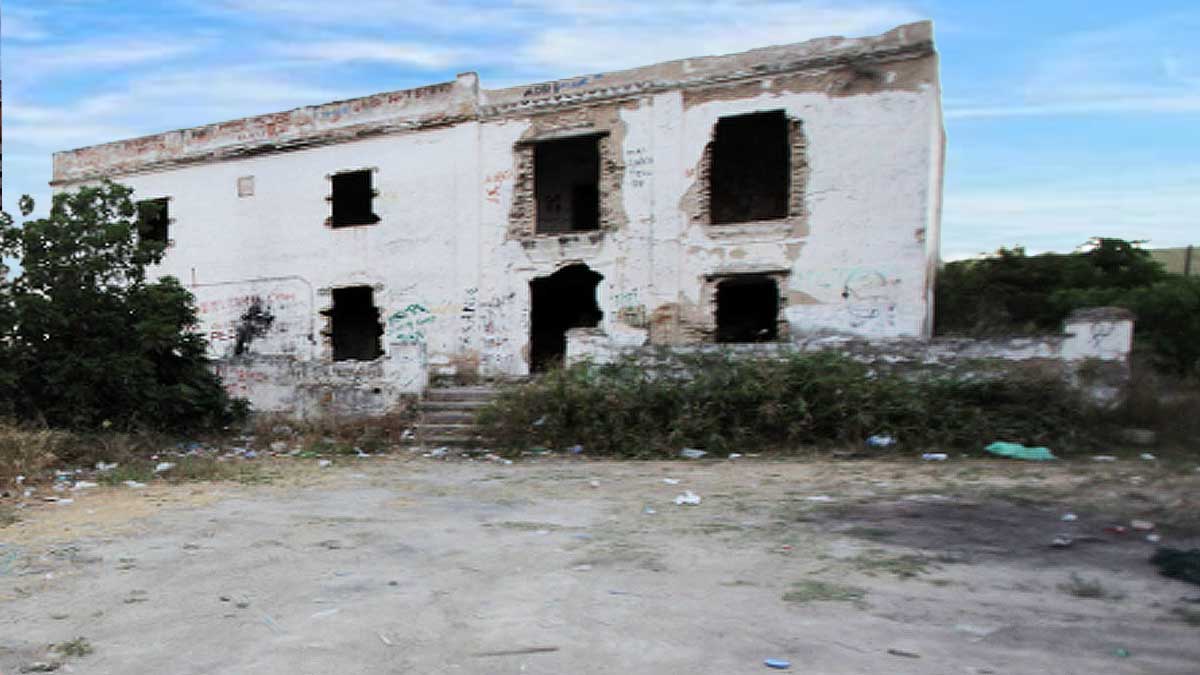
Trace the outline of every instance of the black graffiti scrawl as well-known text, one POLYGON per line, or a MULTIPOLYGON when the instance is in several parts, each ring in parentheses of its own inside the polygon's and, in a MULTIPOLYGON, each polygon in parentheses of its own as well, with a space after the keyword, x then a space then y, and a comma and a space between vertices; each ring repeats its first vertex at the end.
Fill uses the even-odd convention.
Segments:
POLYGON ((265 307, 260 297, 255 297, 250 305, 240 317, 236 332, 236 339, 234 351, 234 355, 242 355, 246 352, 251 342, 266 335, 275 319, 274 315, 270 313, 269 307, 265 307))

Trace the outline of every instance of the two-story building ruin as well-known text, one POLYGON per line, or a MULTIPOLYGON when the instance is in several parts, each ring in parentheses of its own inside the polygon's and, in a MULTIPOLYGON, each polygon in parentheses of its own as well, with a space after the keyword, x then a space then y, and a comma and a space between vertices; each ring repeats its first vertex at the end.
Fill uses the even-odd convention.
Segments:
POLYGON ((932 286, 937 263, 944 146, 937 59, 928 22, 861 39, 827 38, 724 56, 701 57, 497 90, 483 89, 473 72, 443 83, 56 153, 53 185, 61 191, 107 178, 132 186, 144 212, 141 233, 170 245, 157 274, 176 276, 194 292, 210 350, 229 389, 265 411, 385 411, 401 394, 420 392, 435 375, 499 378, 524 375, 561 360, 570 328, 586 327, 620 345, 784 341, 811 334, 838 333, 870 338, 927 338, 932 326, 932 286))

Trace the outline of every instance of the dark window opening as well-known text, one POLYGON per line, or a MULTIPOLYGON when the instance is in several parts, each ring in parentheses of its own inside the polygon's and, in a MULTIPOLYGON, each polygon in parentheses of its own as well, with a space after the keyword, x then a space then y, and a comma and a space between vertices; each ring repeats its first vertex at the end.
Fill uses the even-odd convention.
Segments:
POLYGON ((565 267, 549 276, 535 279, 530 283, 531 295, 531 335, 530 356, 531 370, 539 373, 562 363, 566 349, 566 330, 578 327, 596 327, 604 316, 596 301, 596 289, 603 277, 581 263, 565 267))
POLYGON ((330 333, 334 361, 352 360, 365 361, 373 360, 382 355, 381 340, 383 329, 380 319, 380 311, 373 303, 373 289, 368 286, 336 288, 332 290, 332 308, 323 313, 330 317, 330 333))
POLYGON ((599 230, 599 136, 589 136, 539 142, 534 148, 535 195, 537 220, 536 233, 557 233, 599 230))
POLYGON ((165 245, 169 243, 169 227, 170 221, 168 204, 169 198, 159 198, 137 202, 137 230, 139 238, 143 241, 157 242, 165 245))
POLYGON ((720 281, 716 288, 716 338, 718 342, 740 343, 774 341, 778 335, 779 292, 776 280, 765 276, 750 275, 743 277, 734 277, 720 281))
POLYGON ((375 194, 372 184, 372 170, 360 170, 336 174, 331 177, 332 189, 330 200, 332 205, 332 215, 330 221, 332 227, 339 227, 379 223, 380 218, 373 213, 372 201, 375 194))
POLYGON ((791 162, 788 120, 781 110, 722 118, 718 120, 711 149, 710 188, 710 211, 712 224, 724 224, 783 218, 787 216, 791 162))

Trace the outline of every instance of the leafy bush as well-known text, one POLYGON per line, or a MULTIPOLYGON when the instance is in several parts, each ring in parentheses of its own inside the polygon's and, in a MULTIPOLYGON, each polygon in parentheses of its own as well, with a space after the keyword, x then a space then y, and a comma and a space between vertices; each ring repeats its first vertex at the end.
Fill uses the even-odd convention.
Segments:
MULTIPOLYGON (((228 422, 239 410, 208 367, 203 339, 195 330, 197 318, 191 294, 172 278, 148 282, 146 268, 162 259, 164 244, 138 238, 136 212, 127 187, 108 183, 56 195, 49 216, 15 226, 7 215, 0 224, 0 256, 20 259, 20 275, 0 283, 0 412, 66 429, 137 428, 189 430, 215 427, 228 422)), ((30 199, 21 204, 26 216, 33 209, 30 199)))
POLYGON ((514 452, 538 446, 562 449, 580 444, 592 455, 651 456, 672 455, 688 445, 719 453, 858 444, 871 434, 891 434, 901 439, 903 448, 934 447, 976 448, 998 439, 1034 444, 1075 447, 1086 443, 1087 414, 1073 393, 1057 380, 1032 374, 1000 374, 974 378, 946 377, 920 380, 878 372, 836 353, 792 354, 782 359, 742 358, 726 354, 680 357, 651 370, 632 360, 601 366, 581 364, 551 372, 532 382, 509 387, 478 416, 482 435, 495 447, 514 452))
POLYGON ((1200 374, 1200 279, 1169 274, 1134 242, 1096 237, 1084 253, 1026 256, 1021 248, 999 250, 994 257, 945 264, 939 275, 936 290, 936 330, 937 334, 998 335, 1017 333, 1057 332, 1066 316, 1075 308, 1117 306, 1132 310, 1136 314, 1135 333, 1138 348, 1151 353, 1156 364, 1163 370, 1180 374, 1200 374))

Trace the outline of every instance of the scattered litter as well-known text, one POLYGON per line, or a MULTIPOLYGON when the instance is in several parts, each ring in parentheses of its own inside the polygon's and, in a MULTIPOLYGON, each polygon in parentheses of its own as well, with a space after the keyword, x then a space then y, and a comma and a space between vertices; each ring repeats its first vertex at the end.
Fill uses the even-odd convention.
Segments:
POLYGON ((127 487, 136 489, 141 488, 145 488, 147 484, 132 480, 127 480, 122 483, 127 487))
POLYGON ((334 615, 340 612, 340 608, 334 608, 326 610, 320 611, 315 613, 310 616, 311 619, 318 619, 323 618, 334 615))
POLYGON ((541 529, 534 531, 535 536, 536 535, 543 536, 547 535, 551 532, 550 531, 545 529, 541 529))
POLYGON ((1123 535, 1127 533, 1127 528, 1121 526, 1113 525, 1113 526, 1104 527, 1104 531, 1114 534, 1123 535))
POLYGON ((60 505, 65 505, 74 503, 74 499, 68 498, 62 498, 60 499, 56 499, 56 503, 60 505))
POLYGON ((56 672, 60 667, 60 663, 44 662, 34 662, 24 666, 20 669, 20 673, 56 672))
POLYGON ((176 464, 171 462, 159 462, 156 466, 153 473, 160 473, 168 471, 175 468, 176 464))
POLYGON ((896 444, 896 440, 893 436, 884 434, 882 435, 879 434, 870 436, 866 440, 867 446, 873 448, 887 448, 896 444))
POLYGON ((1146 536, 1146 541, 1153 543, 1159 543, 1161 540, 1161 536, 1156 533, 1151 533, 1146 536))
POLYGON ((679 479, 667 478, 663 478, 662 480, 663 484, 674 485, 681 483, 679 479))
POLYGON ((101 461, 96 463, 95 467, 98 472, 106 472, 115 469, 120 465, 116 462, 108 463, 101 461))
POLYGON ((649 506, 645 506, 643 510, 643 513, 649 515, 654 515, 656 512, 656 510, 649 506))
POLYGON ((1091 458, 1095 462, 1113 462, 1117 461, 1117 457, 1110 455, 1096 455, 1091 458))
POLYGON ((682 495, 677 496, 674 500, 675 505, 697 505, 701 503, 701 497, 689 490, 682 495))
POLYGON ((578 444, 569 448, 569 454, 583 454, 584 450, 583 446, 578 444))
POLYGON ((1060 534, 1055 536, 1051 543, 1051 546, 1057 548, 1065 548, 1070 547, 1073 543, 1072 537, 1060 534))
POLYGON ((740 458, 743 456, 741 453, 731 453, 728 455, 728 459, 733 460, 740 458))
POLYGON ((686 459, 699 459, 706 455, 706 451, 693 448, 683 448, 679 454, 686 459))
POLYGON ((789 669, 791 665, 790 661, 783 659, 767 658, 769 659, 764 660, 764 665, 770 668, 777 669, 789 669))
POLYGON ((1072 522, 1078 520, 1076 514, 1068 512, 1061 517, 1061 520, 1067 522, 1072 522))
POLYGON ((449 449, 446 447, 440 447, 432 450, 428 453, 426 453, 426 457, 440 458, 444 456, 448 453, 449 449))
POLYGON ((393 644, 389 638, 385 636, 382 632, 378 632, 377 634, 382 643, 388 646, 392 646, 393 644))
POLYGON ((948 459, 948 455, 945 453, 925 453, 921 456, 923 460, 930 461, 945 461, 948 459))
POLYGON ((1121 648, 1117 648, 1119 649, 1114 650, 1114 655, 1123 658, 1128 658, 1131 654, 1127 649, 1121 648))
POLYGON ((1032 461, 1045 461, 1057 459, 1046 447, 1029 447, 1016 443, 997 441, 985 447, 985 451, 999 456, 1032 461))
POLYGON ((903 657, 908 658, 920 658, 920 655, 915 653, 893 648, 889 648, 887 651, 888 654, 895 656, 903 657))
POLYGON ((1144 520, 1132 520, 1130 525, 1133 530, 1138 531, 1146 532, 1154 530, 1155 526, 1153 522, 1144 520))
POLYGON ((79 490, 95 488, 99 486, 98 483, 89 481, 76 481, 74 485, 71 489, 74 490, 79 490))
POLYGON ((1161 575, 1200 585, 1200 548, 1195 548, 1187 551, 1168 547, 1160 547, 1150 559, 1151 564, 1157 566, 1161 575))
POLYGON ((17 485, 21 485, 25 480, 27 478, 23 475, 18 475, 15 479, 17 485))
POLYGON ((593 568, 591 564, 580 564, 571 568, 575 571, 589 571, 593 568))
POLYGON ((269 446, 271 451, 276 453, 280 453, 284 452, 288 450, 288 446, 287 442, 283 441, 274 441, 269 446))
POLYGON ((560 648, 556 646, 540 646, 536 647, 529 647, 505 650, 475 653, 470 656, 477 657, 509 656, 512 655, 523 655, 541 653, 557 652, 560 648))
POLYGON ((546 423, 547 417, 545 414, 533 422, 531 426, 540 427, 546 423))
POLYGON ((264 614, 262 617, 263 623, 269 627, 273 632, 278 633, 282 632, 278 625, 273 618, 268 615, 264 614))
POLYGON ((601 484, 599 480, 594 480, 594 479, 589 482, 589 483, 592 488, 599 488, 601 484))
POLYGON ((317 463, 318 467, 324 468, 332 465, 333 464, 332 460, 326 459, 320 459, 317 463))
POLYGON ((1140 453, 1140 459, 1148 461, 1153 461, 1157 459, 1155 455, 1151 453, 1140 453))
POLYGON ((834 501, 832 497, 825 495, 816 495, 814 496, 809 496, 805 498, 806 501, 817 502, 829 502, 834 501))

